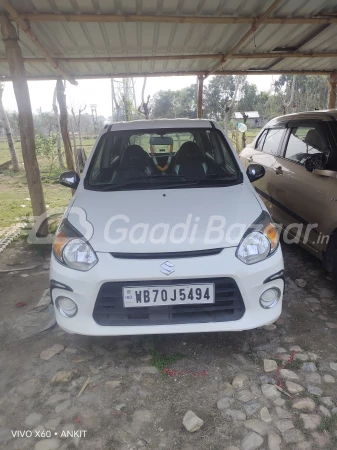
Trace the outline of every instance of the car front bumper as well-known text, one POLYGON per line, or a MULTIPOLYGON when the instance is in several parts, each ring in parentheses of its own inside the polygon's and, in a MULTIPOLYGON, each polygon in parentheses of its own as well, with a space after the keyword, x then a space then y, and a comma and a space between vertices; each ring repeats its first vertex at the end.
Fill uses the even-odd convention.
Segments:
POLYGON ((77 314, 71 318, 63 317, 55 306, 56 318, 59 326, 67 332, 84 335, 101 336, 179 333, 231 331, 239 331, 257 328, 274 322, 281 315, 284 285, 284 281, 281 277, 271 281, 265 282, 268 278, 284 269, 282 253, 280 245, 275 253, 264 261, 251 265, 246 265, 235 257, 236 248, 227 248, 217 255, 186 258, 174 258, 169 260, 175 265, 175 272, 168 276, 164 275, 160 272, 160 265, 165 261, 160 259, 126 259, 114 258, 110 253, 97 253, 99 262, 89 272, 82 272, 70 269, 62 265, 52 256, 51 260, 50 279, 69 287, 72 290, 65 290, 55 286, 51 292, 53 303, 58 296, 65 296, 70 298, 77 304, 78 310, 77 314), (240 291, 246 310, 240 319, 220 322, 209 322, 151 325, 126 325, 118 326, 100 325, 93 319, 93 313, 98 293, 102 285, 109 282, 126 282, 136 286, 138 281, 146 282, 147 280, 163 282, 174 279, 179 283, 183 283, 185 279, 193 279, 195 283, 202 283, 204 278, 229 277, 235 281, 240 291), (272 309, 263 309, 259 303, 259 298, 264 291, 272 286, 280 289, 282 295, 278 303, 272 309))

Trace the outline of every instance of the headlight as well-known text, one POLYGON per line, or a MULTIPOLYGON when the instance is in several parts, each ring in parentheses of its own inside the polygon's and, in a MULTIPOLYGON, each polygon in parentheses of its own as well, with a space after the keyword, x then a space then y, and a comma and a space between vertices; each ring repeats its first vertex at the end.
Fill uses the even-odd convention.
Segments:
POLYGON ((262 261, 268 257, 277 249, 279 242, 279 234, 277 228, 270 220, 269 214, 264 211, 263 212, 247 231, 244 235, 240 243, 236 252, 236 256, 243 262, 246 264, 253 264, 262 261))
POLYGON ((55 237, 53 244, 53 252, 56 259, 62 264, 67 266, 67 267, 81 271, 89 271, 98 261, 97 257, 91 246, 69 222, 66 218, 61 224, 55 237))

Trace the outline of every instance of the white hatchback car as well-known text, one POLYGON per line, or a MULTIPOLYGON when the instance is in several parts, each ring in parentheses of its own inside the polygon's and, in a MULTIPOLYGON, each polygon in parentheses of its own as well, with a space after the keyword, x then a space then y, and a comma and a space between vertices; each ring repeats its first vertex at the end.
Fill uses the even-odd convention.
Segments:
POLYGON ((250 165, 245 174, 229 140, 219 125, 209 120, 176 119, 126 122, 106 125, 94 146, 81 178, 73 171, 61 175, 60 183, 76 190, 55 237, 51 262, 50 277, 51 293, 59 326, 67 332, 88 335, 123 335, 223 331, 252 329, 275 321, 281 313, 284 284, 284 268, 278 233, 264 205, 250 184, 264 175, 264 168, 257 164, 250 165))

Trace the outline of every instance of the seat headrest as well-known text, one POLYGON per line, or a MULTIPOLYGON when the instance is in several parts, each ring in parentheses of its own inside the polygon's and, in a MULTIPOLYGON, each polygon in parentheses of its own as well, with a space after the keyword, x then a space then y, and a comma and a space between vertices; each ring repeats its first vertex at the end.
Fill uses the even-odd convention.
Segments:
POLYGON ((307 145, 314 148, 315 149, 319 150, 323 150, 324 149, 324 145, 320 136, 316 129, 310 129, 307 133, 305 138, 304 141, 307 145))
POLYGON ((199 146, 195 143, 190 141, 183 143, 182 145, 178 151, 176 157, 176 164, 180 164, 184 162, 190 161, 203 163, 207 160, 206 159, 202 151, 199 146))
POLYGON ((121 160, 119 168, 121 169, 134 168, 143 168, 149 164, 149 158, 148 154, 144 151, 142 147, 138 145, 131 145, 125 149, 123 154, 121 160))

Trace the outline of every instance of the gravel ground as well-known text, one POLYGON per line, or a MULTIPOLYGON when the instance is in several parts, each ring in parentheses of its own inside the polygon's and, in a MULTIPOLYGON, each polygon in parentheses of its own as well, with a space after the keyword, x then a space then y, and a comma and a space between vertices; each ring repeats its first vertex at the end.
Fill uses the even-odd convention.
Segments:
MULTIPOLYGON (((337 321, 336 293, 319 261, 295 246, 284 246, 287 286, 282 317, 272 326, 247 332, 99 338, 68 335, 55 326, 39 334, 27 337, 26 317, 30 314, 37 314, 34 308, 48 285, 48 261, 16 243, 0 254, 0 269, 13 268, 13 272, 0 274, 0 448, 6 450, 23 449, 46 450, 60 449, 103 450, 159 449, 180 450, 244 450, 337 449, 337 353, 336 349, 337 321), (15 271, 19 264, 19 269, 41 263, 36 269, 15 271)), ((41 314, 41 327, 47 318, 41 314)))

